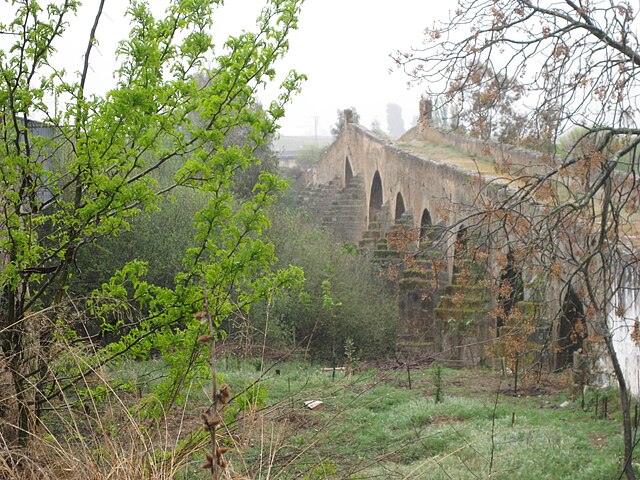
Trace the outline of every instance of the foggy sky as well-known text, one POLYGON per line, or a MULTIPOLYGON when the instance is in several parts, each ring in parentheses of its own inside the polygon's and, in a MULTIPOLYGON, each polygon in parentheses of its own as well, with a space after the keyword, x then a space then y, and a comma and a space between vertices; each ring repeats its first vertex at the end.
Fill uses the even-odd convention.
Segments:
MULTIPOLYGON (((455 0, 443 0, 438 2, 409 0, 306 0, 302 7, 298 29, 290 35, 290 50, 285 59, 276 65, 276 69, 283 77, 291 68, 309 76, 301 92, 288 107, 281 131, 284 135, 312 135, 317 121, 318 135, 327 135, 336 118, 336 110, 354 106, 360 114, 362 124, 369 127, 375 119, 386 130, 386 103, 397 103, 402 107, 404 120, 407 128, 418 113, 418 102, 422 91, 419 87, 408 90, 406 76, 400 71, 388 72, 394 69, 394 63, 389 55, 397 50, 409 50, 411 46, 421 46, 423 28, 432 25, 436 18, 443 19, 456 5, 455 0)), ((123 0, 107 0, 102 20, 97 32, 98 42, 92 55, 89 82, 93 91, 102 94, 113 86, 114 53, 118 41, 126 36, 129 27, 124 15, 127 2, 123 0)), ((86 0, 77 18, 70 19, 68 31, 57 45, 56 61, 72 74, 81 70, 86 43, 99 0, 86 0)), ((226 4, 215 17, 214 38, 216 45, 221 46, 229 34, 238 34, 242 29, 251 30, 263 2, 259 0, 226 0, 226 4)), ((157 13, 162 12, 166 0, 154 0, 149 3, 157 13)), ((3 23, 10 21, 6 4, 0 4, 0 18, 3 23)), ((273 88, 259 94, 262 101, 266 104, 274 94, 273 88)), ((10 40, 9 36, 0 36, 0 49, 6 49, 10 40)))
POLYGON ((424 28, 432 25, 436 14, 440 18, 446 18, 449 9, 455 8, 457 2, 450 0, 438 2, 410 0, 307 0, 303 7, 298 30, 292 34, 290 54, 285 64, 309 75, 309 79, 300 95, 289 108, 282 130, 286 134, 313 134, 314 116, 318 116, 319 133, 327 134, 336 117, 336 110, 354 106, 361 115, 361 123, 369 128, 375 118, 386 131, 386 103, 398 103, 402 108, 404 121, 407 128, 418 113, 418 104, 422 91, 419 87, 407 88, 407 76, 396 69, 389 55, 397 50, 409 50, 411 46, 421 46, 424 28))

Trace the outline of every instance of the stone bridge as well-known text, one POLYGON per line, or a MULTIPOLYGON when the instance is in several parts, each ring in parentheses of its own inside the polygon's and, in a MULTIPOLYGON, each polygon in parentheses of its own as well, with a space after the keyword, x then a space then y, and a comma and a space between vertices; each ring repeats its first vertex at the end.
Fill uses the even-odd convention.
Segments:
MULTIPOLYGON (((540 162, 540 155, 512 147, 440 132, 431 127, 431 102, 422 100, 418 125, 394 143, 352 122, 351 111, 345 111, 345 124, 340 134, 311 173, 304 199, 315 211, 324 226, 335 233, 342 241, 352 243, 371 252, 375 260, 391 271, 396 281, 401 317, 398 341, 400 348, 436 355, 449 361, 470 364, 484 363, 486 359, 485 345, 495 339, 500 327, 493 312, 497 303, 502 302, 483 281, 481 272, 464 256, 467 241, 463 210, 454 206, 474 205, 478 178, 500 177, 497 172, 503 162, 534 170, 540 162)), ((572 297, 564 299, 573 315, 554 325, 545 324, 542 302, 535 302, 535 294, 523 280, 521 272, 509 271, 497 276, 510 283, 514 291, 504 308, 518 307, 536 316, 540 332, 553 329, 557 338, 568 338, 581 308, 580 301, 572 297)), ((567 364, 581 344, 560 341, 559 353, 550 360, 555 368, 567 364)), ((532 341, 545 342, 541 333, 538 339, 533 334, 532 341)))

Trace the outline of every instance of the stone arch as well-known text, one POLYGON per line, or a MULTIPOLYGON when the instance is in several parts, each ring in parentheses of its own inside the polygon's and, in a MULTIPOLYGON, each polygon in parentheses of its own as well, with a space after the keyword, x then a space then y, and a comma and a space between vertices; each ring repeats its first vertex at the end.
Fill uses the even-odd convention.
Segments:
POLYGON ((403 197, 401 192, 399 192, 396 196, 395 210, 395 214, 394 219, 396 223, 398 223, 402 215, 405 213, 406 209, 403 197))
POLYGON ((350 162, 348 157, 349 156, 345 157, 345 177, 344 175, 345 180, 344 184, 345 188, 349 186, 354 176, 353 170, 350 162))
POLYGON ((369 223, 376 221, 379 214, 382 208, 383 202, 383 191, 381 177, 379 171, 376 171, 373 177, 371 185, 369 203, 369 223))
POLYGON ((562 368, 571 365, 573 360, 573 352, 580 350, 583 345, 583 341, 587 334, 583 304, 579 296, 573 287, 569 285, 565 294, 560 314, 560 319, 558 329, 558 346, 560 350, 557 357, 556 368, 562 368))
POLYGON ((497 304, 496 335, 500 337, 500 328, 505 325, 505 321, 516 307, 518 303, 524 300, 524 284, 521 269, 516 264, 513 252, 510 248, 507 254, 506 264, 500 275, 500 286, 497 300, 497 304))
POLYGON ((428 242, 429 241, 433 231, 432 226, 432 219, 429 211, 425 208, 422 213, 420 224, 419 239, 419 245, 422 246, 424 242, 428 242))

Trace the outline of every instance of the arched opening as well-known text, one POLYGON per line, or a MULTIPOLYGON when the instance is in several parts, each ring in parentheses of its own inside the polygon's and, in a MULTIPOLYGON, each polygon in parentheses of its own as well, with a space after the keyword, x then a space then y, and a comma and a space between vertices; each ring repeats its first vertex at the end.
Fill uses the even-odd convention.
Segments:
POLYGON ((382 183, 380 175, 378 171, 376 171, 373 178, 370 192, 369 215, 369 223, 376 221, 379 213, 382 208, 383 202, 383 194, 382 183))
POLYGON ((348 157, 345 157, 345 187, 349 186, 354 176, 352 168, 349 161, 348 157))
POLYGON ((573 356, 573 352, 577 351, 583 347, 583 341, 587 336, 587 332, 584 311, 584 307, 577 293, 571 285, 569 285, 563 301, 558 332, 558 345, 560 350, 557 359, 557 368, 562 368, 572 364, 573 356))
POLYGON ((394 217, 396 224, 400 219, 400 217, 404 214, 406 210, 402 194, 399 192, 396 197, 395 217, 394 217))
POLYGON ((431 239, 431 235, 433 231, 432 226, 432 220, 429 211, 425 208, 422 213, 420 225, 419 240, 419 245, 422 246, 424 241, 425 242, 431 239))
POLYGON ((510 315, 518 303, 524 300, 524 284, 521 271, 516 265, 514 255, 510 248, 507 254, 506 266, 502 271, 500 277, 500 285, 497 302, 497 324, 496 335, 500 337, 500 329, 504 326, 510 315))

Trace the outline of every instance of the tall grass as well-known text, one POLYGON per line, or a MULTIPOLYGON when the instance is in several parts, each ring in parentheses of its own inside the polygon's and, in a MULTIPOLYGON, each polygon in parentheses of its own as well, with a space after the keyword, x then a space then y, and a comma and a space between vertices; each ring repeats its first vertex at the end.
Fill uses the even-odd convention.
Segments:
MULTIPOLYGON (((609 419, 594 418, 594 410, 582 410, 579 401, 560 409, 566 395, 557 388, 532 397, 512 397, 498 373, 457 371, 437 367, 413 369, 411 390, 407 387, 404 369, 380 371, 370 368, 335 377, 318 366, 289 359, 266 370, 267 361, 231 357, 219 361, 220 379, 232 386, 233 397, 226 408, 218 442, 231 450, 224 456, 228 462, 219 479, 299 479, 310 480, 348 478, 449 479, 554 479, 571 478, 590 479, 615 478, 620 470, 621 437, 615 417, 618 413, 613 398, 609 419), (312 411, 303 407, 303 400, 320 399, 324 405, 312 411)), ((179 405, 155 418, 145 414, 156 377, 163 374, 163 361, 127 361, 112 369, 90 368, 76 385, 48 403, 37 431, 26 448, 17 447, 11 435, 10 415, 5 412, 0 440, 0 479, 36 480, 123 479, 211 479, 211 472, 201 469, 210 442, 199 415, 211 404, 210 380, 194 381, 179 405)), ((86 367, 84 351, 68 347, 66 361, 70 367, 86 367)))
POLYGON ((57 375, 81 372, 75 382, 62 385, 61 394, 45 403, 36 427, 25 446, 20 446, 16 441, 18 427, 12 419, 11 395, 3 395, 2 404, 9 406, 0 419, 0 478, 33 479, 125 479, 140 478, 157 479, 174 478, 176 474, 192 463, 202 441, 200 433, 187 424, 188 416, 186 411, 166 415, 158 419, 145 419, 136 407, 136 393, 117 388, 105 369, 91 367, 86 363, 87 354, 82 349, 65 345, 63 363, 67 366, 67 370, 57 370, 57 375))

